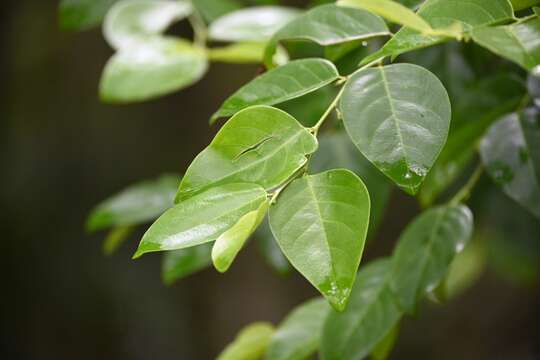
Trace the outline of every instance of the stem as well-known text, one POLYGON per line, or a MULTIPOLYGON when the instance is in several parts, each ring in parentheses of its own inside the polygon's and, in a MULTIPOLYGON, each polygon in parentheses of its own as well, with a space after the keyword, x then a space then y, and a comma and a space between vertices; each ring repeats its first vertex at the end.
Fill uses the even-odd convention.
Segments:
POLYGON ((457 205, 467 200, 471 195, 473 189, 480 179, 484 169, 482 165, 483 164, 479 164, 467 182, 456 194, 450 201, 449 204, 453 206, 457 205))
POLYGON ((188 19, 194 31, 194 41, 196 45, 202 48, 206 48, 207 35, 208 31, 205 23, 196 9, 188 19))

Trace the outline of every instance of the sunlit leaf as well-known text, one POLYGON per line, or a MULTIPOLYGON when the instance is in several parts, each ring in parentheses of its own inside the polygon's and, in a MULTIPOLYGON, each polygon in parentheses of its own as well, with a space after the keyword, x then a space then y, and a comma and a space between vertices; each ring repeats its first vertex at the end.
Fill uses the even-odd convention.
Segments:
POLYGON ((272 324, 259 322, 249 325, 242 329, 232 343, 228 345, 218 357, 216 360, 258 360, 265 352, 271 340, 274 330, 272 324))
POLYGON ((100 24, 109 9, 117 0, 61 0, 59 7, 59 17, 60 27, 65 30, 86 30, 94 27, 100 24))
POLYGON ((207 53, 209 60, 216 62, 234 63, 238 63, 242 64, 247 63, 258 63, 262 62, 265 47, 267 43, 259 42, 241 42, 221 47, 209 48, 207 53))
POLYGON ((200 245, 178 250, 168 251, 163 255, 162 266, 162 279, 165 284, 170 285, 176 281, 203 269, 209 267, 212 263, 211 255, 212 243, 205 243, 200 245))

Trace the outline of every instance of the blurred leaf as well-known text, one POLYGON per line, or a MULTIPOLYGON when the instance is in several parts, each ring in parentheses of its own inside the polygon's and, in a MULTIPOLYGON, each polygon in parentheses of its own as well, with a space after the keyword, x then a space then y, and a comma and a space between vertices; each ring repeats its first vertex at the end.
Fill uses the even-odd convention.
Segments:
POLYGON ((538 152, 540 148, 540 121, 539 110, 531 108, 520 114, 510 114, 492 125, 482 140, 480 148, 481 157, 487 171, 497 185, 501 186, 505 193, 528 210, 537 217, 540 217, 540 186, 538 178, 538 173, 540 166, 538 162, 538 152))
POLYGON ((383 67, 365 69, 352 75, 347 82, 339 106, 347 132, 362 154, 402 189, 411 195, 415 194, 443 147, 448 133, 451 113, 448 95, 440 81, 426 69, 410 64, 396 64, 383 67))
POLYGON ((192 0, 193 5, 207 23, 210 23, 220 17, 226 14, 231 12, 242 8, 242 4, 236 0, 192 0))
POLYGON ((60 27, 64 30, 87 30, 97 26, 101 23, 105 15, 109 9, 117 0, 61 0, 59 7, 59 21, 60 27))
POLYGON ((433 208, 424 212, 409 225, 401 235, 392 257, 392 267, 391 286, 403 310, 409 313, 413 311, 419 299, 423 298, 426 293, 434 290, 445 276, 452 261, 457 253, 461 252, 471 237, 473 229, 473 217, 471 211, 465 206, 446 206, 433 208))
POLYGON ((213 244, 211 243, 205 243, 203 244, 179 250, 169 251, 164 254, 162 262, 162 277, 165 284, 170 285, 176 281, 188 276, 196 272, 206 268, 212 264, 211 251, 213 244))
POLYGON ((271 231, 268 221, 268 217, 266 217, 256 231, 255 236, 258 242, 258 248, 268 264, 280 275, 287 275, 292 271, 292 267, 280 248, 271 231))
POLYGON ((262 62, 263 55, 266 44, 261 42, 241 42, 226 46, 208 49, 208 56, 211 61, 229 63, 238 63, 242 64, 247 63, 258 63, 262 62))
POLYGON ((263 356, 271 340, 274 331, 273 324, 260 322, 258 323, 254 323, 242 329, 232 343, 227 346, 217 358, 217 360, 258 360, 263 356))
POLYGON ((421 4, 425 2, 425 0, 398 0, 398 2, 412 9, 417 9, 421 4))
POLYGON ((368 192, 361 180, 349 170, 337 169, 315 175, 305 176, 294 181, 281 193, 276 204, 270 208, 269 216, 271 229, 285 255, 294 267, 316 287, 338 311, 343 311, 346 306, 362 254, 369 224, 370 201, 368 192))
POLYGON ((132 233, 134 229, 132 226, 120 226, 112 229, 107 235, 104 241, 103 247, 103 251, 105 255, 110 255, 114 253, 121 245, 132 233))
POLYGON ((266 355, 264 360, 302 360, 307 359, 317 351, 319 345, 322 329, 325 320, 330 310, 331 310, 326 301, 320 298, 316 298, 308 301, 295 308, 284 320, 278 327, 274 334, 266 355))
POLYGON ((306 12, 283 27, 273 36, 269 43, 265 53, 265 64, 271 68, 273 64, 273 57, 279 42, 286 40, 309 40, 323 46, 333 45, 350 41, 366 39, 378 36, 385 36, 390 35, 388 28, 381 18, 364 10, 359 9, 339 7, 335 5, 326 5, 318 6, 306 12))
POLYGON ((157 219, 144 235, 133 258, 137 258, 149 252, 181 249, 205 243, 214 241, 225 232, 238 222, 240 218, 249 212, 255 210, 266 201, 267 195, 263 188, 255 184, 241 183, 235 183, 213 187, 174 206, 157 219))
POLYGON ((97 205, 92 211, 87 220, 87 230, 94 231, 112 227, 121 227, 143 223, 152 220, 156 218, 173 205, 174 195, 180 181, 180 175, 163 175, 154 180, 143 181, 130 186, 124 190, 97 205))
POLYGON ((212 22, 208 30, 210 39, 220 41, 229 41, 233 42, 242 41, 262 41, 267 40, 280 28, 300 14, 300 10, 295 8, 278 6, 259 6, 242 9, 229 13, 219 18, 212 22))
POLYGON ((389 287, 390 263, 389 259, 382 259, 370 263, 361 269, 356 280, 347 309, 343 313, 331 312, 324 325, 321 346, 322 360, 356 360, 361 359, 372 353, 377 346, 397 324, 402 314, 389 287))
POLYGON ((220 272, 226 272, 231 265, 239 251, 240 251, 244 244, 256 229, 264 218, 268 209, 269 201, 264 201, 256 210, 249 212, 240 218, 237 223, 219 236, 215 242, 212 251, 212 260, 216 269, 220 272))
POLYGON ((536 66, 540 64, 540 43, 538 40, 540 37, 540 19, 536 17, 527 21, 504 26, 478 28, 472 31, 472 37, 475 42, 497 54, 510 60, 520 65, 527 70, 531 70, 536 66))
POLYGON ((515 11, 517 11, 525 9, 533 6, 540 3, 540 0, 510 0, 515 11))
POLYGON ((396 324, 385 336, 377 345, 372 351, 371 356, 373 360, 386 360, 394 347, 399 331, 399 324, 396 324))
POLYGON ((328 108, 337 95, 339 88, 332 83, 312 92, 276 105, 279 108, 285 111, 297 119, 303 126, 310 127, 314 126, 328 108))
POLYGON ((259 76, 239 89, 225 101, 211 119, 211 123, 221 117, 225 117, 233 115, 243 109, 253 105, 274 105, 292 99, 296 98, 316 90, 336 80, 339 76, 335 67, 331 62, 323 59, 305 59, 293 61, 287 64, 271 70, 259 76))
POLYGON ((109 60, 102 75, 100 86, 100 96, 104 102, 124 103, 151 99, 186 87, 198 81, 206 71, 208 66, 205 51, 181 39, 156 37, 127 48, 121 50, 109 60))
MULTIPOLYGON (((473 239, 470 244, 467 245, 462 252, 457 255, 450 266, 447 276, 444 283, 446 297, 450 299, 459 295, 474 284, 480 277, 485 270, 487 258, 487 250, 484 241, 484 235, 480 238, 473 239)), ((491 239, 487 239, 486 240, 491 241, 491 239)))

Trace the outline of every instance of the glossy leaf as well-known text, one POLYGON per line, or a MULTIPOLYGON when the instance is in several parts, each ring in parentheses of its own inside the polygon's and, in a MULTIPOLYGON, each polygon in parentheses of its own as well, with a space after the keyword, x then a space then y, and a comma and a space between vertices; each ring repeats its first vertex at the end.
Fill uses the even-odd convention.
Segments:
POLYGON ((216 269, 220 272, 224 272, 227 271, 244 244, 260 224, 266 214, 268 207, 268 201, 264 201, 259 207, 259 208, 246 214, 239 219, 237 223, 218 237, 214 244, 212 251, 212 260, 216 269))
POLYGON ((198 48, 183 40, 171 38, 153 38, 132 47, 123 49, 111 58, 104 69, 100 85, 100 95, 103 101, 121 103, 146 100, 160 96, 186 87, 198 81, 206 71, 208 66, 205 53, 202 49, 198 48))
POLYGON ((421 67, 409 64, 398 64, 388 66, 368 69, 357 72, 346 83, 340 106, 346 130, 353 141, 363 155, 407 193, 415 194, 443 147, 449 130, 451 112, 449 98, 442 84, 432 73, 421 67))
POLYGON ((409 224, 402 234, 394 251, 392 259, 391 287, 397 297, 399 303, 404 311, 409 312, 413 311, 418 300, 422 298, 426 293, 434 290, 445 276, 452 261, 457 253, 461 252, 471 237, 473 229, 473 217, 471 211, 464 205, 458 206, 445 206, 433 208, 426 211, 409 224))
POLYGON ((169 208, 173 206, 173 202, 175 191, 180 181, 180 175, 164 175, 154 180, 143 181, 130 186, 124 190, 97 205, 92 211, 87 221, 87 229, 94 231, 112 227, 135 225, 153 220, 169 208))
POLYGON ((295 308, 276 329, 264 360, 302 360, 307 359, 318 350, 323 325, 326 318, 331 309, 325 300, 320 298, 316 298, 308 301, 295 308))
POLYGON ((305 164, 307 160, 306 156, 314 152, 317 147, 316 138, 305 128, 300 125, 293 117, 278 109, 266 106, 254 106, 241 111, 234 116, 223 126, 209 146, 197 156, 186 172, 178 191, 177 201, 182 200, 208 188, 226 183, 241 182, 255 183, 270 191, 286 180, 305 164))
POLYGON ((242 329, 232 343, 227 346, 224 350, 217 358, 217 360, 258 360, 265 352, 274 332, 273 324, 260 322, 258 323, 254 323, 242 329))
POLYGON ((328 317, 324 326, 321 345, 322 360, 356 360, 364 358, 371 353, 376 347, 392 330, 398 322, 402 314, 389 287, 391 264, 388 259, 381 259, 364 266, 358 274, 351 296, 350 302, 346 310, 342 313, 332 312, 328 317))
POLYGON ((207 23, 209 23, 226 14, 242 8, 242 4, 236 0, 192 0, 193 5, 207 23))
POLYGON ((194 273, 209 267, 212 263, 211 255, 212 243, 205 243, 203 244, 179 250, 169 251, 164 254, 162 264, 162 277, 163 281, 166 285, 170 285, 177 281, 194 273))
POLYGON ((86 30, 94 27, 100 24, 109 9, 117 0, 61 0, 59 7, 59 17, 60 27, 65 30, 86 30))
POLYGON ((359 9, 339 7, 332 4, 316 7, 306 12, 283 27, 273 36, 268 45, 265 55, 265 65, 272 66, 273 62, 273 58, 278 42, 286 40, 308 40, 323 46, 332 45, 357 40, 363 40, 374 37, 390 35, 388 28, 381 18, 367 11, 359 9))
POLYGON ((287 23, 299 15, 300 11, 296 8, 277 6, 259 6, 239 10, 229 13, 213 21, 208 29, 211 40, 236 42, 241 41, 262 41, 267 40, 278 30, 287 23))
POLYGON ((157 251, 181 249, 213 241, 233 226, 246 214, 259 208, 266 201, 267 193, 259 186, 254 184, 240 183, 233 183, 214 187, 174 206, 157 219, 144 235, 133 258, 137 258, 145 253, 157 251))
POLYGON ((132 233, 134 229, 132 226, 119 226, 109 231, 106 237, 103 244, 103 251, 105 255, 109 255, 113 254, 132 233))
POLYGON ((538 110, 530 108, 521 115, 511 114, 492 125, 481 142, 480 152, 483 163, 489 174, 497 185, 501 186, 503 190, 508 196, 527 209, 536 217, 540 217, 540 184, 538 175, 540 166, 538 162, 538 150, 540 146, 540 117, 538 110))
POLYGON ((479 28, 472 31, 472 37, 475 42, 497 54, 510 60, 520 65, 527 70, 531 70, 535 67, 540 64, 540 18, 536 17, 530 20, 505 26, 489 27, 479 28))
POLYGON ((104 22, 103 29, 104 37, 112 47, 118 50, 124 48, 131 47, 138 43, 145 42, 154 36, 162 33, 174 22, 188 16, 193 9, 189 1, 141 0, 123 0, 116 3, 108 12, 104 22))
POLYGON ((275 69, 273 69, 259 76, 239 89, 224 102, 219 109, 212 117, 211 122, 221 117, 225 117, 233 115, 239 111, 253 105, 275 105, 301 96, 314 91, 336 80, 339 76, 337 70, 333 64, 327 60, 314 58, 293 61, 275 69))
POLYGON ((262 62, 264 51, 266 44, 261 42, 241 42, 221 47, 213 48, 208 49, 208 53, 207 53, 209 60, 216 62, 233 63, 237 63, 241 64, 248 63, 258 63, 262 62))
POLYGON ((280 275, 286 275, 290 274, 292 267, 280 248, 271 231, 268 221, 268 217, 266 217, 256 231, 255 236, 258 243, 258 248, 267 263, 280 275))
POLYGON ((280 195, 276 205, 271 206, 269 216, 271 229, 282 250, 293 266, 317 288, 338 311, 342 311, 346 306, 362 254, 369 224, 370 202, 369 195, 365 186, 359 178, 348 170, 340 169, 303 177, 292 182, 280 195))

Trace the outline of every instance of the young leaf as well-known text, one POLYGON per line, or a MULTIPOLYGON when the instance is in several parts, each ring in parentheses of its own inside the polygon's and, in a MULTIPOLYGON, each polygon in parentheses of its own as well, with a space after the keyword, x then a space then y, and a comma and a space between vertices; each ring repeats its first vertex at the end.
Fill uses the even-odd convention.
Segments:
POLYGON ((237 223, 218 237, 212 249, 212 260, 216 269, 220 272, 226 272, 243 246, 246 240, 251 236, 265 216, 268 208, 268 201, 264 201, 259 207, 259 208, 246 214, 239 219, 237 223))
POLYGON ((255 233, 255 237, 258 243, 259 250, 266 261, 279 275, 287 275, 292 271, 292 267, 287 259, 282 252, 271 231, 268 221, 268 217, 266 217, 257 229, 255 233))
POLYGON ((163 281, 166 285, 170 285, 176 281, 188 276, 196 272, 206 268, 211 265, 212 261, 211 256, 212 243, 205 243, 203 244, 179 250, 169 251, 164 254, 162 262, 162 277, 163 281))
POLYGON ((273 57, 279 42, 286 40, 307 40, 312 41, 320 45, 325 46, 337 44, 355 40, 363 40, 374 37, 390 35, 388 28, 381 18, 367 11, 359 9, 339 7, 332 4, 315 7, 290 22, 278 31, 271 39, 265 52, 265 63, 268 67, 272 67, 273 63, 273 57))
POLYGON ((221 47, 206 49, 208 50, 207 54, 210 61, 218 62, 243 64, 248 63, 258 63, 262 62, 265 47, 267 43, 259 42, 241 42, 221 47))
POLYGON ((217 19, 210 24, 209 30, 209 36, 212 40, 237 42, 238 41, 262 41, 267 40, 278 30, 287 23, 299 15, 300 11, 296 8, 277 6, 259 6, 239 10, 229 13, 217 19))
POLYGON ((302 360, 307 359, 316 352, 319 346, 320 339, 324 322, 330 310, 330 308, 325 300, 320 298, 316 298, 308 301, 295 308, 284 320, 277 328, 273 336, 264 360, 302 360))
POLYGON ((343 313, 331 312, 324 325, 321 346, 322 360, 357 360, 368 356, 397 324, 402 314, 389 287, 390 263, 389 259, 382 259, 368 264, 359 272, 352 292, 350 302, 347 308, 343 313))
POLYGON ((103 30, 104 36, 108 43, 114 48, 118 50, 130 47, 138 43, 145 42, 150 38, 163 32, 174 22, 188 16, 192 10, 191 2, 185 1, 143 0, 123 0, 116 3, 108 12, 103 25, 103 30))
POLYGON ((179 188, 177 196, 177 202, 211 187, 227 183, 240 182, 256 183, 268 190, 275 188, 286 180, 305 164, 307 160, 306 156, 314 152, 317 147, 316 138, 305 128, 300 125, 293 117, 278 109, 266 106, 255 106, 240 111, 223 126, 209 146, 199 154, 188 168, 179 188))
POLYGON ((415 194, 446 142, 451 116, 450 103, 447 92, 439 80, 427 70, 418 66, 409 64, 398 64, 382 67, 365 69, 354 74, 347 82, 339 105, 347 132, 362 154, 406 192, 410 194, 415 194))
POLYGON ((260 322, 261 323, 254 323, 242 329, 232 343, 227 346, 217 358, 217 360, 259 360, 265 352, 271 340, 274 330, 272 324, 260 322))
POLYGON ((132 47, 123 49, 110 59, 103 72, 100 84, 100 95, 103 101, 119 103, 147 100, 184 88, 198 81, 206 71, 208 66, 205 51, 183 40, 171 38, 161 38, 155 37, 132 47))
POLYGON ((137 258, 149 252, 181 249, 213 241, 237 223, 242 216, 259 208, 267 199, 267 193, 259 185, 244 183, 234 183, 221 186, 217 186, 190 198, 174 206, 157 219, 144 235, 133 258, 137 258))
POLYGON ((363 183, 358 177, 348 170, 340 169, 303 177, 294 181, 280 194, 277 204, 271 207, 269 215, 271 229, 281 248, 293 266, 313 284, 327 299, 336 310, 342 311, 346 306, 361 258, 369 224, 370 201, 368 192, 363 183))
POLYGON ((464 205, 458 206, 444 206, 430 209, 424 212, 409 225, 401 235, 392 257, 391 288, 396 295, 399 303, 404 311, 409 312, 413 311, 418 300, 422 298, 427 292, 434 290, 445 276, 452 261, 457 253, 461 252, 471 237, 473 229, 473 217, 471 211, 464 205))
POLYGON ((100 24, 108 10, 117 0, 61 0, 59 7, 59 17, 60 27, 65 30, 87 30, 100 24))
POLYGON ((86 227, 90 231, 94 231, 112 227, 135 225, 153 220, 163 213, 164 211, 173 206, 174 195, 180 181, 180 175, 163 175, 154 180, 144 181, 130 186, 124 190, 99 204, 93 209, 87 221, 86 227))
POLYGON ((487 171, 497 185, 501 186, 503 190, 508 196, 527 209, 536 217, 540 217, 540 193, 539 170, 540 166, 538 153, 540 146, 540 116, 538 110, 531 108, 520 114, 512 114, 493 124, 481 142, 480 151, 482 160, 487 171))
POLYGON ((219 109, 212 117, 211 123, 221 117, 227 117, 233 115, 243 109, 253 105, 275 105, 301 96, 314 91, 336 80, 339 76, 337 70, 333 64, 327 60, 314 58, 293 61, 277 68, 271 70, 259 76, 239 89, 224 102, 219 109))
POLYGON ((540 18, 537 17, 526 21, 504 26, 478 28, 472 31, 472 37, 475 42, 497 54, 510 60, 520 65, 527 70, 531 70, 535 67, 540 64, 540 25, 540 18))

